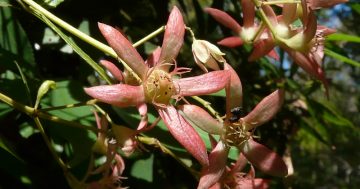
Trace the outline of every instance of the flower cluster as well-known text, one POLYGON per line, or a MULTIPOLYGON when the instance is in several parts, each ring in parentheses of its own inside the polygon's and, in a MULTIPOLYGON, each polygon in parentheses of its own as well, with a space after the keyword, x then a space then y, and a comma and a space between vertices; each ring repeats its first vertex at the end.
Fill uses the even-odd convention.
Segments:
MULTIPOLYGON (((201 75, 190 77, 182 77, 183 73, 192 71, 184 67, 178 67, 176 60, 184 41, 185 25, 181 14, 176 6, 171 11, 165 30, 162 46, 155 49, 145 62, 140 55, 124 35, 114 28, 108 25, 99 23, 99 29, 109 44, 117 54, 131 69, 123 72, 112 63, 107 61, 100 62, 118 81, 117 85, 103 85, 85 88, 85 92, 90 96, 102 102, 121 107, 136 107, 141 117, 137 130, 130 130, 124 127, 113 126, 112 130, 119 145, 124 153, 130 155, 134 150, 137 143, 135 136, 143 131, 151 129, 154 125, 148 126, 147 106, 152 104, 172 135, 202 166, 201 177, 197 188, 268 188, 268 180, 255 178, 253 166, 265 173, 270 175, 283 177, 288 174, 287 167, 281 157, 265 146, 255 141, 253 135, 254 129, 273 118, 280 109, 284 100, 284 89, 278 89, 266 97, 249 113, 245 116, 241 111, 243 98, 242 85, 239 77, 223 56, 225 55, 219 48, 205 40, 198 40, 193 36, 192 52, 196 63, 205 73, 201 75), (226 94, 226 115, 221 119, 215 119, 205 110, 198 106, 190 104, 183 97, 202 95, 213 93, 225 88, 226 94), (208 153, 203 140, 193 127, 198 127, 208 133, 213 145, 212 150, 208 153), (235 165, 229 167, 226 160, 231 147, 238 148, 241 152, 235 165), (240 172, 249 160, 252 168, 248 174, 240 172), (219 135, 218 141, 214 140, 213 135, 219 135), (181 105, 177 104, 183 99, 186 103, 181 105), (135 74, 140 79, 134 79, 135 74)), ((266 55, 278 60, 278 56, 274 48, 276 44, 286 51, 300 67, 326 84, 325 76, 321 67, 321 61, 323 57, 323 45, 324 37, 334 31, 317 24, 314 9, 330 6, 344 1, 341 0, 333 1, 310 0, 279 5, 282 9, 282 15, 276 15, 272 7, 257 0, 241 0, 243 12, 243 27, 239 24, 225 12, 212 8, 204 9, 219 22, 230 29, 237 35, 219 41, 220 45, 231 47, 239 46, 245 43, 253 44, 254 48, 249 60, 255 60, 266 55), (256 8, 260 11, 263 23, 257 23, 255 17, 256 8), (298 28, 292 24, 299 19, 302 25, 298 28)), ((113 173, 120 176, 124 168, 121 157, 114 154, 113 148, 107 143, 99 151, 110 154, 120 166, 112 167, 113 173)), ((104 144, 104 136, 99 136, 99 143, 104 144)))
POLYGON ((245 43, 254 45, 252 53, 249 58, 250 62, 267 55, 275 59, 279 59, 274 47, 277 45, 286 51, 296 64, 309 74, 322 81, 327 88, 327 82, 321 65, 324 54, 324 37, 335 32, 334 30, 317 24, 317 20, 314 10, 316 9, 330 7, 339 3, 345 2, 348 0, 330 0, 326 1, 320 0, 301 0, 300 3, 288 1, 288 3, 276 4, 282 8, 282 15, 276 15, 273 9, 270 5, 257 0, 241 0, 243 15, 243 27, 239 24, 227 13, 217 9, 211 8, 206 8, 205 11, 211 15, 217 21, 234 32, 235 36, 226 38, 218 42, 218 44, 229 47, 236 47, 245 43), (262 20, 261 24, 255 22, 255 9, 259 9, 262 20), (300 26, 296 21, 300 21, 300 26))

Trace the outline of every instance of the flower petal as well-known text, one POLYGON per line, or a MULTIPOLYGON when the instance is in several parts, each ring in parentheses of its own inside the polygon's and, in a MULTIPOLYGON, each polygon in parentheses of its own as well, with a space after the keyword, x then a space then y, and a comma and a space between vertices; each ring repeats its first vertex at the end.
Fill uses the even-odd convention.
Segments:
POLYGON ((264 179, 256 178, 254 179, 239 179, 237 182, 237 188, 246 189, 265 189, 269 188, 269 181, 264 179))
POLYGON ((271 94, 264 98, 248 115, 243 118, 242 119, 245 124, 245 126, 246 130, 250 130, 260 125, 261 125, 271 119, 278 111, 281 107, 283 103, 284 97, 284 91, 282 90, 276 90, 271 94))
POLYGON ((307 43, 311 41, 315 36, 317 28, 317 19, 314 11, 310 10, 305 24, 306 24, 306 27, 303 33, 304 33, 304 42, 307 43))
POLYGON ((242 149, 241 149, 246 158, 256 167, 265 173, 269 174, 269 175, 282 177, 287 175, 287 169, 286 165, 280 156, 263 145, 256 142, 252 139, 250 139, 245 143, 243 144, 242 149))
POLYGON ((134 106, 139 105, 145 102, 145 95, 144 95, 142 86, 134 86, 122 84, 117 84, 115 85, 105 85, 92 87, 88 88, 84 88, 85 92, 90 96, 102 102, 103 102, 117 106, 122 107, 134 106))
POLYGON ((198 127, 210 134, 215 134, 220 135, 223 131, 222 126, 223 128, 223 125, 215 119, 206 111, 200 107, 195 105, 185 104, 187 105, 182 105, 177 108, 182 111, 184 113, 184 117, 189 121, 198 127))
POLYGON ((269 56, 275 59, 278 58, 276 51, 274 56, 272 50, 274 49, 275 45, 274 40, 271 38, 267 38, 265 39, 261 39, 255 42, 252 53, 251 54, 248 59, 250 61, 254 61, 266 55, 271 55, 269 56))
POLYGON ((225 12, 214 8, 206 8, 203 10, 209 14, 217 21, 224 26, 232 30, 236 33, 239 34, 241 30, 241 26, 238 24, 236 20, 235 20, 229 15, 225 12))
POLYGON ((127 64, 128 64, 131 69, 141 78, 142 78, 143 80, 146 75, 148 68, 145 64, 144 61, 140 55, 137 51, 127 39, 116 29, 108 25, 100 23, 98 23, 98 26, 102 34, 105 38, 109 44, 120 58, 127 64))
POLYGON ((233 37, 228 37, 221 40, 222 41, 217 42, 217 44, 231 48, 237 47, 242 45, 243 43, 242 39, 240 37, 232 36, 233 37))
POLYGON ((169 16, 164 35, 161 54, 160 53, 159 63, 172 63, 178 54, 183 44, 185 31, 185 26, 182 15, 178 8, 175 5, 169 16))
POLYGON ((136 149, 137 143, 135 139, 135 136, 138 132, 129 128, 122 126, 114 124, 112 126, 112 131, 114 135, 118 145, 119 145, 121 149, 125 154, 127 156, 131 155, 134 150, 136 149))
POLYGON ((294 22, 297 18, 297 4, 293 3, 287 3, 289 4, 284 4, 283 7, 282 11, 281 20, 282 24, 287 25, 288 25, 294 22))
POLYGON ((184 78, 176 80, 173 81, 175 86, 177 89, 179 95, 182 96, 188 96, 201 95, 210 94, 218 91, 224 88, 229 81, 230 79, 230 72, 228 71, 213 71, 199 76, 184 78))
POLYGON ((120 82, 123 81, 124 77, 120 69, 111 62, 106 60, 100 60, 100 64, 106 68, 116 80, 120 82))
POLYGON ((195 130, 177 111, 173 106, 167 106, 166 109, 160 108, 158 110, 159 114, 163 120, 170 132, 179 143, 184 146, 187 151, 194 156, 194 158, 198 160, 203 166, 208 166, 209 162, 207 153, 205 145, 201 138, 195 130))
POLYGON ((230 71, 230 75, 231 75, 230 79, 229 92, 227 92, 226 97, 226 112, 230 112, 230 110, 236 107, 241 107, 243 98, 242 87, 241 81, 239 77, 233 68, 227 63, 225 63, 224 66, 224 70, 226 70, 230 71))
POLYGON ((243 23, 244 21, 243 27, 248 28, 248 27, 252 27, 254 26, 255 12, 255 5, 252 0, 241 0, 241 4, 243 13, 243 23))
POLYGON ((150 68, 155 66, 159 61, 161 51, 161 47, 157 47, 149 56, 147 60, 145 62, 146 66, 147 64, 149 68, 150 66, 150 68))
POLYGON ((225 170, 226 166, 227 158, 229 150, 229 148, 221 141, 220 141, 210 154, 209 157, 209 166, 204 168, 202 171, 202 175, 199 182, 198 189, 207 189, 219 181, 225 170))

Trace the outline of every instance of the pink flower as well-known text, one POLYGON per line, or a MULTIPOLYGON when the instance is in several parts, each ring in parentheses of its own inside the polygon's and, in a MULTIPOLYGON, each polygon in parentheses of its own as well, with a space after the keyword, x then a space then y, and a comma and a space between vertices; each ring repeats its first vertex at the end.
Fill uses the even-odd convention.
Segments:
MULTIPOLYGON (((208 158, 205 145, 198 134, 186 120, 181 116, 170 102, 172 98, 178 99, 179 97, 186 96, 209 94, 220 90, 225 87, 230 77, 229 71, 216 71, 193 77, 176 79, 171 76, 190 70, 183 68, 176 68, 175 59, 182 46, 184 38, 185 26, 180 12, 175 6, 169 17, 166 27, 162 47, 155 50, 151 57, 145 62, 140 55, 127 39, 118 31, 110 26, 103 24, 99 24, 100 30, 107 41, 117 54, 141 79, 141 83, 129 83, 123 84, 107 85, 85 88, 85 92, 92 97, 106 103, 121 107, 136 106, 139 110, 142 119, 138 127, 138 131, 144 129, 147 124, 147 103, 153 104, 168 128, 170 132, 202 165, 208 165, 208 158), (175 69, 169 73, 170 67, 175 64, 175 69)), ((111 72, 113 73, 116 67, 111 72)))
POLYGON ((287 176, 287 168, 281 157, 266 147, 256 142, 252 137, 253 130, 257 127, 263 124, 272 118, 278 111, 282 105, 284 96, 284 92, 282 90, 278 90, 263 99, 250 113, 243 117, 239 113, 239 108, 242 104, 242 88, 240 80, 236 73, 231 67, 231 66, 225 63, 225 70, 229 70, 231 74, 230 86, 226 88, 227 92, 226 101, 226 117, 224 122, 222 123, 216 120, 203 109, 194 105, 182 105, 181 110, 187 119, 197 126, 210 134, 220 135, 220 140, 209 156, 209 166, 204 168, 201 179, 200 178, 199 188, 208 188, 220 180, 226 168, 226 162, 228 153, 231 146, 237 147, 253 165, 266 173, 275 176, 287 176))
POLYGON ((292 6, 288 5, 283 7, 283 12, 282 16, 275 18, 275 13, 273 13, 272 9, 267 8, 267 12, 272 21, 273 26, 276 28, 283 28, 284 34, 277 39, 277 43, 285 50, 298 66, 305 70, 309 74, 323 82, 327 89, 327 83, 323 69, 321 67, 322 60, 324 55, 324 46, 325 36, 335 32, 334 30, 321 26, 317 25, 317 21, 316 16, 313 10, 303 0, 302 7, 302 17, 300 17, 303 27, 299 29, 300 28, 291 29, 290 25, 296 18, 296 13, 297 9, 296 6, 292 6))
MULTIPOLYGON (((255 6, 252 0, 241 0, 241 4, 243 9, 243 21, 244 25, 242 26, 229 15, 227 13, 217 9, 211 8, 205 8, 205 12, 209 13, 211 16, 221 24, 230 29, 235 33, 235 36, 231 37, 224 38, 224 39, 218 42, 218 44, 232 48, 240 46, 244 43, 250 44, 254 43, 263 48, 267 49, 267 55, 272 58, 278 60, 279 58, 276 52, 272 48, 268 47, 268 42, 264 42, 268 40, 268 33, 264 32, 256 39, 256 33, 261 29, 255 22, 255 6)), ((253 52, 250 57, 255 56, 253 52)))
MULTIPOLYGON (((108 123, 105 116, 99 117, 95 111, 96 124, 98 128, 103 131, 98 134, 98 138, 93 147, 93 151, 102 155, 106 155, 106 161, 104 164, 92 171, 92 174, 103 174, 102 178, 96 181, 86 184, 88 189, 104 188, 113 189, 121 189, 120 185, 121 183, 120 179, 125 178, 121 176, 125 168, 125 164, 123 158, 118 154, 116 150, 117 146, 118 146, 116 142, 109 140, 103 132, 106 132, 108 128, 108 123)), ((88 176, 90 175, 86 175, 85 180, 88 176)))

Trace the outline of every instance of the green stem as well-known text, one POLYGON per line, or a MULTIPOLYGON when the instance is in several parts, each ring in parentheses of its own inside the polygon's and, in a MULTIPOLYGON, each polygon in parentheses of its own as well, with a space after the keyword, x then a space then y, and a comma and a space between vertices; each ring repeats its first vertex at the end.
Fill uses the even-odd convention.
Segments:
POLYGON ((12 107, 30 116, 33 116, 35 112, 35 109, 31 107, 24 105, 15 101, 9 97, 1 93, 0 94, 0 100, 12 107))
POLYGON ((165 26, 161 26, 161 27, 151 33, 138 41, 133 44, 132 46, 136 48, 137 47, 144 43, 152 38, 156 36, 165 30, 165 26))
POLYGON ((201 104, 214 116, 218 119, 218 121, 222 123, 223 121, 223 120, 217 111, 215 110, 211 107, 211 103, 197 96, 192 96, 193 99, 197 101, 201 104))
POLYGON ((194 177, 198 177, 199 176, 197 172, 189 167, 179 158, 178 158, 176 154, 175 154, 158 140, 159 139, 147 137, 141 136, 139 136, 137 137, 139 141, 145 144, 150 145, 156 146, 160 148, 162 152, 163 152, 169 155, 179 162, 182 166, 186 168, 194 177))
POLYGON ((272 1, 266 1, 262 2, 262 5, 269 5, 284 4, 288 4, 297 3, 301 3, 301 1, 297 0, 274 0, 272 1))
POLYGON ((23 82, 26 89, 26 93, 29 101, 29 103, 32 107, 33 103, 31 97, 31 95, 27 80, 20 67, 18 63, 16 62, 18 61, 14 61, 15 64, 19 72, 23 82))
MULTIPOLYGON (((97 48, 103 52, 108 54, 110 56, 117 59, 123 64, 124 68, 131 72, 138 81, 141 81, 141 78, 136 74, 133 71, 124 61, 119 58, 114 50, 110 47, 93 38, 74 27, 57 17, 53 14, 45 9, 35 2, 31 0, 21 0, 24 2, 32 7, 32 8, 40 13, 50 20, 58 25, 65 30, 91 45, 97 48)), ((132 45, 136 47, 142 44, 165 30, 165 26, 162 26, 156 30, 137 42, 132 45)))
POLYGON ((189 27, 185 27, 185 29, 189 31, 192 37, 193 41, 196 40, 195 35, 191 28, 189 27))
POLYGON ((39 119, 40 118, 35 117, 34 119, 36 126, 37 124, 38 129, 40 132, 45 142, 53 157, 63 170, 65 172, 66 172, 68 168, 64 162, 62 160, 57 154, 55 150, 53 148, 51 143, 46 135, 41 123, 39 119))
POLYGON ((58 25, 67 31, 76 36, 95 47, 96 47, 102 51, 107 53, 111 56, 115 58, 117 57, 117 56, 114 50, 110 47, 91 37, 64 21, 54 15, 45 9, 35 2, 31 0, 21 0, 32 7, 50 20, 58 25))
POLYGON ((24 2, 28 4, 32 9, 34 11, 38 12, 38 14, 42 15, 47 19, 55 23, 70 33, 76 36, 82 40, 97 48, 103 52, 108 54, 110 56, 117 59, 123 64, 124 68, 130 71, 138 81, 142 81, 141 80, 136 74, 124 61, 120 59, 112 48, 106 45, 95 39, 75 28, 69 24, 65 22, 48 11, 33 1, 31 0, 21 0, 24 2))
POLYGON ((70 104, 61 106, 54 107, 44 108, 41 109, 42 112, 46 112, 55 110, 64 109, 77 107, 84 106, 93 105, 98 101, 95 99, 90 100, 85 102, 82 102, 74 104, 70 104))
POLYGON ((18 110, 19 111, 24 113, 31 117, 35 118, 37 117, 55 122, 63 124, 69 126, 83 129, 90 130, 97 133, 102 131, 94 127, 81 125, 75 122, 64 120, 56 116, 51 115, 45 112, 42 112, 42 110, 37 110, 33 108, 20 103, 15 101, 9 97, 1 93, 0 94, 0 101, 2 101, 12 107, 18 110))

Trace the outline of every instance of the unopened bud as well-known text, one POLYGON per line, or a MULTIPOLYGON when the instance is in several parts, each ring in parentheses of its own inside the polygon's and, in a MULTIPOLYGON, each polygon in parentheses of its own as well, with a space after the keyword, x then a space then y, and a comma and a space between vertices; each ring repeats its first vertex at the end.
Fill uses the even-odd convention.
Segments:
POLYGON ((218 70, 220 69, 218 63, 219 62, 225 62, 225 59, 222 57, 226 54, 222 52, 221 52, 219 48, 216 46, 204 40, 194 40, 192 46, 192 50, 194 58, 196 63, 203 71, 208 72, 207 68, 210 68, 214 70, 218 70))

